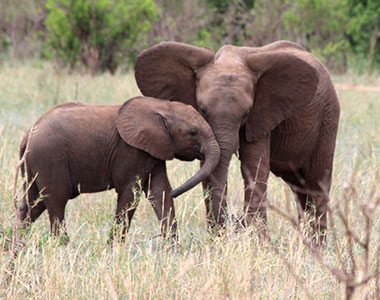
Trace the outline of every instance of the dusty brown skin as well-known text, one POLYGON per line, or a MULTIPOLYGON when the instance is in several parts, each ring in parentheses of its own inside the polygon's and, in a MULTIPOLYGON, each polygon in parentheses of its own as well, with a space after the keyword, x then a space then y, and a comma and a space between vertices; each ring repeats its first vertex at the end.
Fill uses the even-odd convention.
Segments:
POLYGON ((149 194, 149 199, 161 224, 161 230, 165 237, 169 231, 175 236, 176 226, 171 188, 167 177, 165 161, 177 157, 183 160, 203 159, 207 165, 179 188, 177 192, 182 193, 199 183, 210 174, 218 162, 220 153, 219 147, 209 125, 193 107, 176 102, 162 101, 145 97, 137 97, 120 106, 92 105, 72 102, 57 106, 46 113, 39 119, 31 133, 27 133, 20 146, 20 158, 25 152, 27 180, 32 185, 17 212, 18 223, 26 226, 35 221, 46 208, 49 215, 52 233, 58 235, 64 227, 64 213, 67 202, 82 193, 92 193, 114 188, 118 195, 116 213, 116 224, 122 224, 122 238, 124 236, 133 216, 135 209, 132 205, 134 200, 133 189, 137 178, 141 178, 141 183, 145 194, 149 194), (42 196, 43 201, 37 201, 38 196, 42 196))
POLYGON ((314 212, 310 207, 315 206, 315 227, 323 234, 326 228, 326 208, 331 181, 332 165, 340 110, 337 96, 327 70, 318 59, 298 45, 287 41, 279 41, 260 48, 224 46, 215 54, 210 50, 173 42, 163 42, 144 51, 139 55, 136 65, 135 74, 138 85, 144 95, 184 102, 192 105, 202 113, 211 126, 221 149, 221 158, 218 165, 210 177, 204 181, 204 188, 211 188, 211 198, 206 199, 208 224, 225 225, 227 171, 232 154, 238 150, 245 187, 245 210, 244 225, 251 224, 257 217, 265 222, 267 202, 267 180, 270 171, 285 180, 296 194, 301 207, 308 212, 314 212))

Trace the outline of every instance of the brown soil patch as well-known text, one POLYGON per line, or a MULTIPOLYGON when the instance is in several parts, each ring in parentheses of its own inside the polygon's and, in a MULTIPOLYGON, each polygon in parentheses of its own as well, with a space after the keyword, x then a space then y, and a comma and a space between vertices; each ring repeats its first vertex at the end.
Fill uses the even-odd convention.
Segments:
POLYGON ((352 90, 366 92, 380 92, 380 87, 378 86, 368 86, 353 84, 346 84, 339 83, 335 84, 336 89, 341 90, 352 90))

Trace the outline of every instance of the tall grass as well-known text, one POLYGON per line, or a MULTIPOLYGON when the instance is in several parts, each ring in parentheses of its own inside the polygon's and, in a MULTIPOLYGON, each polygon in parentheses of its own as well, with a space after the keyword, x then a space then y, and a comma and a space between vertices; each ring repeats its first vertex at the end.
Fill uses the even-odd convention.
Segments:
MULTIPOLYGON (((270 210, 268 227, 272 242, 260 241, 253 229, 236 233, 231 230, 222 239, 215 239, 206 233, 205 212, 200 186, 175 200, 181 246, 175 251, 168 249, 160 237, 156 237, 159 232, 159 224, 147 200, 140 202, 125 245, 108 246, 106 241, 112 224, 116 201, 114 191, 83 195, 69 202, 66 214, 70 243, 64 247, 49 237, 49 227, 46 213, 33 225, 26 240, 27 245, 13 261, 7 248, 14 217, 12 194, 13 177, 18 159, 17 147, 24 133, 42 113, 55 104, 74 99, 94 103, 118 103, 139 94, 132 74, 103 75, 94 77, 84 74, 70 74, 47 65, 37 66, 13 66, 3 65, 0 69, 0 229, 0 298, 18 299, 33 298, 93 298, 130 299, 143 298, 166 299, 170 298, 211 299, 229 298, 234 299, 295 299, 311 297, 317 299, 340 299, 344 293, 343 285, 308 251, 295 229, 285 220, 270 210)), ((347 204, 349 221, 354 232, 361 238, 365 238, 364 219, 360 209, 361 205, 380 196, 377 190, 380 152, 380 93, 349 90, 339 91, 342 110, 335 161, 331 206, 347 204), (355 188, 355 194, 347 194, 347 187, 355 188)), ((296 207, 291 190, 275 177, 270 177, 269 202, 282 210, 288 210, 289 216, 297 216, 296 207)), ((229 206, 231 214, 238 215, 242 208, 243 188, 238 160, 234 157, 229 172, 229 206)), ((171 160, 168 165, 170 179, 174 187, 180 185, 198 169, 198 162, 186 163, 171 160)), ((321 252, 325 262, 335 265, 340 265, 330 233, 327 248, 321 252)), ((375 279, 355 291, 354 298, 375 297, 375 279)), ((335 82, 367 84, 367 79, 350 75, 335 78, 335 82)), ((373 245, 379 242, 380 234, 380 215, 378 210, 373 219, 374 232, 372 236, 373 245)), ((338 244, 345 248, 345 228, 336 217, 338 244)), ((358 246, 354 246, 354 253, 359 260, 358 277, 363 267, 360 262, 366 253, 358 246)), ((374 264, 380 253, 371 252, 370 262, 374 264)), ((343 254, 343 260, 350 265, 350 256, 343 254)), ((370 83, 380 85, 380 80, 369 78, 370 83)))

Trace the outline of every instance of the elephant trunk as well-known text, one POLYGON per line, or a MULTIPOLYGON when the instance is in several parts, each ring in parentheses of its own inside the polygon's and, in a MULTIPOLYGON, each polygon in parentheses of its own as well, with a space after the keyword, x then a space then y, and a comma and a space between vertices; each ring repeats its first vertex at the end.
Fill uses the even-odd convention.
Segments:
POLYGON ((207 216, 208 223, 213 227, 217 224, 221 229, 225 224, 225 216, 227 212, 227 201, 226 197, 227 187, 227 179, 229 164, 233 153, 236 152, 239 147, 239 128, 235 128, 227 124, 226 125, 214 126, 214 132, 217 140, 220 146, 221 154, 218 165, 209 178, 207 188, 209 191, 209 204, 207 216))
POLYGON ((189 190, 210 176, 210 175, 218 164, 220 156, 220 149, 218 143, 217 143, 213 134, 210 130, 206 136, 205 141, 201 147, 201 152, 205 157, 204 163, 199 171, 187 181, 179 187, 173 190, 171 194, 174 198, 189 190))

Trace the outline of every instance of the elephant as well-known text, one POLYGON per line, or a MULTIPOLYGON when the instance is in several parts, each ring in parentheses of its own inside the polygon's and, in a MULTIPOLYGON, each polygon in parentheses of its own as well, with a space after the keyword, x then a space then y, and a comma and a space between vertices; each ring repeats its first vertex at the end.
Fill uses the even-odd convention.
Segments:
MULTIPOLYGON (((181 193, 187 191, 209 176, 218 163, 220 155, 219 146, 209 125, 193 107, 178 102, 160 101, 147 97, 139 97, 131 98, 122 105, 94 105, 77 102, 69 102, 55 107, 43 115, 28 132, 23 139, 20 146, 20 161, 24 161, 21 172, 27 179, 24 185, 25 195, 17 210, 17 228, 26 228, 33 222, 47 209, 53 236, 67 236, 64 220, 66 202, 82 193, 93 193, 111 189, 115 189, 118 196, 114 223, 120 226, 117 237, 124 239, 136 208, 133 191, 138 177, 142 188, 152 205, 156 215, 160 222, 162 235, 166 238, 176 237, 176 225, 171 186, 168 180, 165 161, 177 158, 186 161, 200 159, 205 161, 203 167, 179 188, 181 193)), ((115 230, 112 230, 111 240, 115 239, 115 230)))
POLYGON ((238 152, 245 189, 243 226, 256 224, 266 232, 268 202, 267 197, 267 180, 270 172, 284 180, 295 193, 298 205, 300 218, 309 213, 312 217, 313 236, 323 240, 326 232, 326 215, 332 176, 333 161, 340 111, 338 98, 327 69, 318 59, 299 45, 289 41, 278 41, 262 47, 241 47, 230 45, 223 45, 215 54, 212 50, 182 43, 172 42, 163 42, 142 51, 138 56, 135 67, 135 78, 142 95, 182 102, 195 107, 205 118, 210 125, 220 146, 221 156, 218 165, 207 179, 203 181, 204 190, 209 192, 205 199, 209 228, 224 229, 227 209, 226 195, 228 167, 233 154, 238 152))

